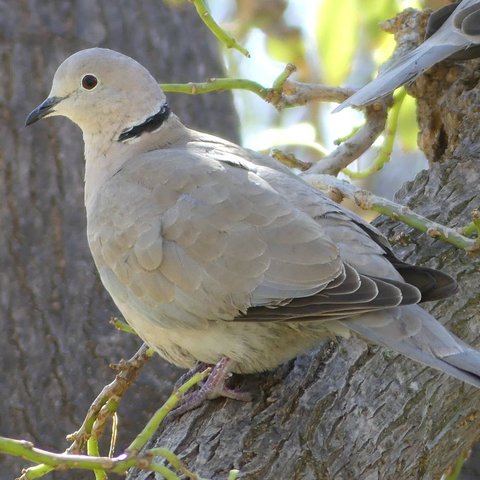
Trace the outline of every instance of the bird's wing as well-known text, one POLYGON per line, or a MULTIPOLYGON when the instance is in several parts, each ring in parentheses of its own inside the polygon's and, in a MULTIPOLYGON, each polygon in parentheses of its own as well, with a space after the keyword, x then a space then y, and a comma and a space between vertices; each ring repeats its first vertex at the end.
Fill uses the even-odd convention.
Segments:
POLYGON ((270 158, 265 162, 265 156, 250 152, 250 158, 258 167, 259 174, 268 181, 283 197, 306 213, 317 222, 321 229, 338 248, 342 259, 347 263, 355 268, 360 274, 409 283, 421 291, 422 297, 422 302, 440 299, 453 295, 457 290, 457 285, 454 279, 448 275, 436 270, 426 267, 411 265, 401 261, 394 254, 386 238, 373 226, 351 211, 343 208, 318 191, 287 169, 270 158), (278 168, 285 175, 279 175, 275 172, 278 168))
POLYGON ((337 107, 334 111, 339 111, 348 106, 364 106, 390 93, 398 87, 412 80, 430 67, 455 53, 466 49, 473 44, 480 41, 478 22, 480 14, 480 2, 476 0, 463 0, 454 11, 443 23, 441 27, 434 34, 415 49, 407 53, 394 61, 379 74, 377 78, 362 88, 337 107))
MULTIPOLYGON (((133 306, 155 322, 175 320, 177 325, 200 326, 209 320, 236 320, 248 321, 291 320, 303 317, 329 320, 376 309, 417 302, 421 298, 418 289, 403 282, 400 276, 395 279, 360 273, 341 258, 338 247, 330 237, 328 228, 295 205, 294 198, 284 197, 246 158, 223 151, 213 150, 211 145, 186 146, 153 151, 134 158, 106 183, 89 218, 89 241, 103 281, 116 301, 133 306)), ((352 251, 366 251, 373 242, 360 230, 350 229, 348 241, 352 251)), ((315 191, 311 201, 321 209, 322 197, 315 191)), ((290 176, 291 190, 304 183, 290 176)), ((285 188, 288 188, 289 179, 284 177, 285 188)), ((335 220, 331 218, 328 223, 331 229, 335 220)), ((272 175, 287 176, 277 171, 272 175)))

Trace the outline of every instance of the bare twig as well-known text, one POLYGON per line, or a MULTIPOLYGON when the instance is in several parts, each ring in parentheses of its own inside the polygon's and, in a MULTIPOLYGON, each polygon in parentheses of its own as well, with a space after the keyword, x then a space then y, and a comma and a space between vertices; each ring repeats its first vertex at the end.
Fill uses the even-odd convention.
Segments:
POLYGON ((295 155, 290 153, 286 153, 278 149, 273 149, 271 152, 271 156, 282 163, 290 168, 294 168, 298 169, 302 171, 306 171, 311 168, 312 164, 309 162, 305 162, 298 159, 295 155))
POLYGON ((389 110, 387 124, 384 130, 385 134, 385 139, 376 159, 370 167, 361 172, 356 172, 348 169, 344 169, 341 171, 352 178, 359 179, 365 178, 382 169, 386 163, 390 160, 391 154, 393 150, 394 142, 397 130, 399 114, 406 95, 406 90, 402 87, 394 97, 394 102, 392 108, 389 110))
POLYGON ((344 100, 353 94, 356 90, 349 88, 333 87, 324 85, 299 82, 291 80, 285 81, 283 90, 285 106, 299 106, 304 105, 312 101, 329 102, 338 103, 344 100))
POLYGON ((312 167, 311 173, 336 175, 358 158, 369 149, 378 137, 384 130, 387 117, 387 108, 378 110, 372 107, 367 107, 365 111, 366 115, 366 123, 348 139, 327 156, 322 159, 312 167))
POLYGON ((113 382, 105 386, 89 408, 85 419, 80 429, 67 437, 68 441, 74 441, 67 451, 69 453, 78 453, 82 451, 92 431, 95 422, 99 421, 95 427, 97 429, 101 428, 101 424, 105 422, 109 415, 105 415, 103 421, 99 416, 104 406, 110 401, 118 402, 136 378, 144 365, 153 354, 153 351, 144 343, 133 357, 127 361, 121 362, 117 368, 120 369, 113 382))
MULTIPOLYGON (((389 105, 389 99, 365 108, 366 121, 364 125, 358 129, 331 153, 323 158, 309 169, 311 173, 336 175, 350 164, 371 147, 380 134, 384 131, 387 118, 387 113, 389 105)), ((353 94, 355 90, 346 88, 336 88, 322 85, 298 82, 287 79, 284 83, 282 99, 276 104, 277 108, 303 105, 311 101, 333 102, 340 103, 353 94)))

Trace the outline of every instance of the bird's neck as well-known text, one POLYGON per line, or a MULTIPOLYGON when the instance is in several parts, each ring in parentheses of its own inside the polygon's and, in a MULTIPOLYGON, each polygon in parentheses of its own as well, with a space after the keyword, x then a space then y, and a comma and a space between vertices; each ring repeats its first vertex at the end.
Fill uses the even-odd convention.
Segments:
MULTIPOLYGON (((108 131, 95 132, 87 130, 83 132, 85 147, 85 204, 88 211, 105 182, 121 169, 122 165, 133 157, 157 149, 168 147, 190 136, 190 132, 178 119, 175 115, 171 114, 154 130, 146 128, 140 135, 129 135, 124 133, 129 131, 124 128, 112 128, 108 131)), ((133 131, 138 133, 138 129, 133 131)))
POLYGON ((95 134, 90 135, 84 132, 85 153, 85 189, 84 194, 85 205, 88 213, 90 206, 104 183, 118 171, 126 160, 130 157, 129 153, 125 147, 117 142, 111 140, 107 140, 104 136, 95 134))

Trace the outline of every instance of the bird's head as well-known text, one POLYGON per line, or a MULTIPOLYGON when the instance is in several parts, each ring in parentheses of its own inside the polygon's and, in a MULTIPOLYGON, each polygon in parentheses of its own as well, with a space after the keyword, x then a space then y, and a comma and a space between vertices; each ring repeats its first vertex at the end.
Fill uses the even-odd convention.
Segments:
POLYGON ((80 51, 69 57, 60 65, 55 74, 51 91, 47 99, 32 111, 25 120, 27 126, 42 118, 58 115, 67 117, 75 123, 86 133, 115 130, 119 133, 126 132, 133 127, 140 125, 160 111, 166 104, 165 96, 157 82, 145 68, 133 59, 120 53, 108 49, 94 48, 80 51))

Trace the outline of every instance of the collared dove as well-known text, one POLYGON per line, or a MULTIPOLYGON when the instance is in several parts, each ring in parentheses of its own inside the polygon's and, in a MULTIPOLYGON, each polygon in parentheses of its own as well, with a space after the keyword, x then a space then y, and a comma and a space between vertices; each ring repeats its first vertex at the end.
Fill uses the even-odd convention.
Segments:
POLYGON ((462 1, 447 5, 434 12, 430 17, 427 28, 426 39, 422 44, 413 50, 401 56, 380 72, 377 78, 360 89, 336 108, 333 112, 337 112, 348 106, 360 107, 373 102, 389 94, 398 87, 412 80, 435 64, 447 58, 454 60, 463 60, 480 56, 480 0, 464 0, 462 1))
POLYGON ((151 74, 133 59, 108 49, 93 48, 73 54, 57 69, 49 97, 27 116, 27 126, 43 117, 63 114, 81 127, 85 143, 85 195, 88 241, 102 281, 125 318, 138 334, 164 358, 181 367, 191 368, 198 362, 217 365, 198 398, 222 395, 237 398, 246 398, 224 384, 229 372, 246 373, 265 371, 314 348, 321 338, 356 334, 476 386, 480 386, 480 353, 459 340, 416 303, 451 296, 457 289, 452 277, 432 269, 408 265, 395 257, 386 239, 372 226, 334 202, 272 158, 252 152, 220 138, 186 128, 169 109, 164 94, 151 74))

